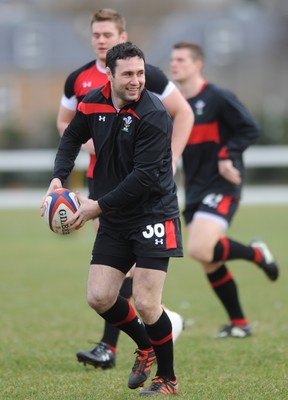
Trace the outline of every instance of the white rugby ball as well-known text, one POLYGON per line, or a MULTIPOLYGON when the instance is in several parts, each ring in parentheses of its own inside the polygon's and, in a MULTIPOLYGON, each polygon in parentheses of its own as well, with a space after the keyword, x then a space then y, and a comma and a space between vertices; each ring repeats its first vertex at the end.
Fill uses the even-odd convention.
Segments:
POLYGON ((69 227, 66 223, 68 219, 72 217, 74 213, 78 210, 80 204, 74 192, 70 190, 65 188, 60 188, 62 189, 57 189, 49 194, 46 198, 44 204, 44 218, 53 232, 58 234, 65 235, 70 234, 69 227))

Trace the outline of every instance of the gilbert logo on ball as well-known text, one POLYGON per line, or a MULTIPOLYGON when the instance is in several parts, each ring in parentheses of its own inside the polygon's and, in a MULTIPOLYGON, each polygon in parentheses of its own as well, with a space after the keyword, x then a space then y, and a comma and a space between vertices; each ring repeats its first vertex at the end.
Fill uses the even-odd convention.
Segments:
POLYGON ((61 189, 57 189, 49 194, 46 198, 44 204, 44 217, 50 228, 53 232, 59 234, 66 235, 70 233, 69 228, 67 224, 67 220, 72 217, 79 207, 79 203, 75 193, 69 189, 63 188, 61 189))

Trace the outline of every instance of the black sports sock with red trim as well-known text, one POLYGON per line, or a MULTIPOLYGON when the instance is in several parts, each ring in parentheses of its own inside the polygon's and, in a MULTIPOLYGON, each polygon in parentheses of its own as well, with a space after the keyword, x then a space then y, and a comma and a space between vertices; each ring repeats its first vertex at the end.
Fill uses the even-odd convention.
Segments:
POLYGON ((254 262, 256 265, 261 261, 262 257, 261 251, 258 249, 248 245, 244 245, 231 239, 226 237, 221 237, 214 247, 214 253, 212 262, 226 261, 227 260, 243 259, 254 262))
MULTIPOLYGON (((115 354, 120 331, 118 328, 112 326, 109 322, 105 321, 104 332, 101 341, 108 345, 115 354)), ((120 295, 128 300, 132 297, 132 279, 131 277, 127 277, 123 282, 122 286, 119 293, 120 295)))
POLYGON ((136 343, 139 349, 146 350, 151 348, 151 343, 148 336, 145 328, 143 324, 137 315, 131 303, 126 299, 118 295, 116 302, 109 310, 104 313, 99 315, 115 327, 116 327, 123 331, 131 337, 136 343))
POLYGON ((240 303, 238 293, 237 286, 232 275, 224 264, 219 269, 214 272, 206 275, 209 281, 211 286, 218 297, 224 306, 229 316, 230 320, 233 325, 242 326, 247 325, 247 321, 244 316, 240 303))
POLYGON ((119 329, 112 326, 109 322, 105 321, 103 336, 101 340, 101 342, 105 343, 110 349, 114 354, 116 353, 118 340, 119 339, 120 331, 119 329))
POLYGON ((146 329, 155 352, 157 359, 157 364, 158 366, 156 376, 166 377, 171 380, 175 380, 174 367, 174 354, 173 349, 172 326, 171 321, 164 310, 157 322, 151 325, 145 324, 146 329))

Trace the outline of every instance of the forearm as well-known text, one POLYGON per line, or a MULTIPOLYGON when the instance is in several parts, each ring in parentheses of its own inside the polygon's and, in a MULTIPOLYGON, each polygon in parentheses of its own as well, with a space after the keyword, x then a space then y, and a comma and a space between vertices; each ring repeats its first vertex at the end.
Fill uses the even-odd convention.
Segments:
POLYGON ((71 141, 64 135, 61 139, 56 155, 54 165, 54 169, 52 175, 52 179, 57 178, 63 183, 69 176, 75 164, 75 161, 79 153, 81 147, 81 143, 74 143, 71 141))
POLYGON ((58 132, 61 138, 63 135, 65 130, 69 124, 65 122, 57 122, 57 126, 58 132))
POLYGON ((176 166, 177 162, 181 156, 186 145, 192 129, 194 122, 194 115, 191 108, 187 103, 189 109, 188 113, 186 108, 184 109, 176 115, 173 121, 172 141, 171 142, 172 154, 173 166, 176 166))
POLYGON ((94 146, 93 141, 92 139, 89 139, 86 143, 82 145, 81 150, 82 150, 89 153, 90 154, 95 154, 95 150, 94 146))
POLYGON ((60 137, 62 137, 66 128, 67 128, 70 123, 74 117, 76 113, 76 110, 74 111, 67 109, 64 106, 60 105, 60 106, 57 117, 57 127, 60 137))

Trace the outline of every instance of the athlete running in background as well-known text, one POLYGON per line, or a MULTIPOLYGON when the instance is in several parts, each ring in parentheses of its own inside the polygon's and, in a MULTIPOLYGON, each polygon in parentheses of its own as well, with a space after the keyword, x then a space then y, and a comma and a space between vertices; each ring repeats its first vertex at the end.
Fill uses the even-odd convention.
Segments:
POLYGON ((208 280, 216 295, 222 303, 229 317, 229 324, 224 326, 216 336, 217 338, 232 337, 244 338, 252 333, 241 306, 236 283, 225 262, 236 259, 249 260, 261 268, 270 280, 275 281, 278 277, 278 267, 267 245, 262 240, 252 240, 249 246, 227 237, 225 233, 238 209, 243 182, 244 168, 242 155, 246 148, 255 142, 259 136, 259 126, 245 106, 229 91, 207 82, 202 74, 204 63, 204 56, 203 49, 196 44, 188 42, 178 42, 172 49, 170 65, 171 76, 174 81, 178 83, 181 91, 193 110, 195 117, 195 123, 186 147, 183 153, 183 164, 185 184, 185 203, 184 218, 187 226, 188 240, 188 251, 190 256, 201 263, 208 280))

